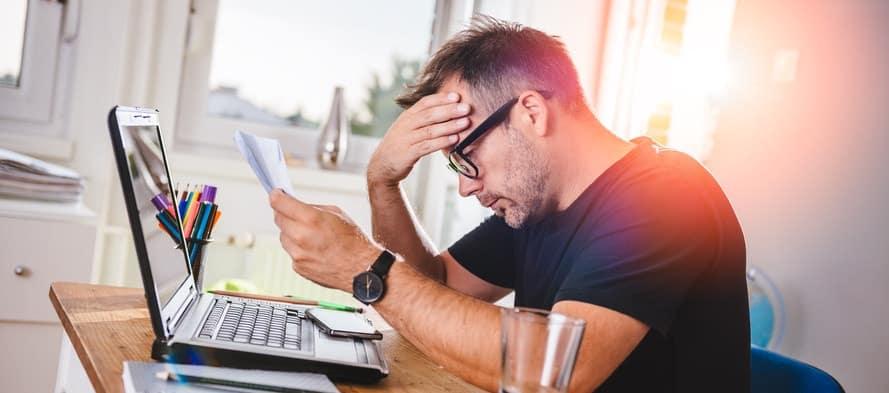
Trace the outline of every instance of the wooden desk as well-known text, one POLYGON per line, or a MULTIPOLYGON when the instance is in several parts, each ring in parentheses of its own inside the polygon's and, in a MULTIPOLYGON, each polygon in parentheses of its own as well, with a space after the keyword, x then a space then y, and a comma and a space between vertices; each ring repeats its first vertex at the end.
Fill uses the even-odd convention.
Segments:
MULTIPOLYGON (((96 392, 123 392, 122 379, 123 362, 129 360, 150 360, 150 351, 153 335, 142 289, 73 283, 56 282, 51 285, 49 295, 61 322, 96 392)), ((433 363, 406 340, 393 331, 389 331, 381 344, 389 362, 390 375, 377 384, 365 385, 338 383, 337 387, 343 392, 379 392, 386 391, 409 392, 476 392, 481 390, 464 382, 433 363)))

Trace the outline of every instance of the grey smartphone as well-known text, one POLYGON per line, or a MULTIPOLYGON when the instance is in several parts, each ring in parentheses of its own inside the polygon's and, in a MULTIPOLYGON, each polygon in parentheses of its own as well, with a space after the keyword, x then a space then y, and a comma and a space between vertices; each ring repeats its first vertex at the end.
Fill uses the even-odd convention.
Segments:
POLYGON ((331 336, 340 337, 346 337, 379 340, 384 336, 378 331, 364 318, 357 313, 325 309, 321 308, 313 308, 306 311, 305 315, 314 322, 322 332, 331 336))

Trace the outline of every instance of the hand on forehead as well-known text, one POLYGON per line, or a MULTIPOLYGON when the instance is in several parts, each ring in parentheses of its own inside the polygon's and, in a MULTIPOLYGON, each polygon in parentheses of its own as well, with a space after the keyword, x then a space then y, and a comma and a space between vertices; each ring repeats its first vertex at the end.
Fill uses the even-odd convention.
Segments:
MULTIPOLYGON (((464 130, 457 134, 459 138, 458 143, 468 136, 484 119, 485 115, 479 111, 469 91, 469 86, 455 77, 451 77, 445 81, 436 93, 439 94, 446 94, 452 92, 459 94, 459 102, 469 104, 470 106, 470 111, 467 117, 470 122, 469 126, 464 130)), ((440 150, 443 154, 447 155, 453 147, 453 146, 440 150)))

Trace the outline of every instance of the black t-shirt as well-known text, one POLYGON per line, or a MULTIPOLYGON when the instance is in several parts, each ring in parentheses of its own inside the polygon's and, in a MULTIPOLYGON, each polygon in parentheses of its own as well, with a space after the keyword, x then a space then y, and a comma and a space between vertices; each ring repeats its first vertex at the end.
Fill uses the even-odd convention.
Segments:
MULTIPOLYGON (((516 231, 493 215, 453 245, 448 251, 466 269, 489 283, 515 290, 515 306, 551 309, 555 303, 565 300, 581 301, 612 309, 637 319, 651 328, 639 345, 597 391, 602 392, 749 392, 749 328, 745 265, 745 245, 740 225, 725 195, 707 170, 687 155, 658 146, 645 137, 635 140, 638 146, 605 171, 565 210, 516 231)), ((577 363, 576 370, 586 365, 577 363)))

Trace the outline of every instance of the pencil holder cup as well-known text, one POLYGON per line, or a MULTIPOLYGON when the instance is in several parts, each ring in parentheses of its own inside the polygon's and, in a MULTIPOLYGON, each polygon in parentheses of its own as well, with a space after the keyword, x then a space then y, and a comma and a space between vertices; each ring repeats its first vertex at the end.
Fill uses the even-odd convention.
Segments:
POLYGON ((187 241, 189 245, 189 258, 191 265, 192 274, 195 281, 196 287, 199 291, 203 291, 204 265, 203 261, 205 253, 205 247, 214 241, 213 239, 196 239, 188 236, 187 241))

